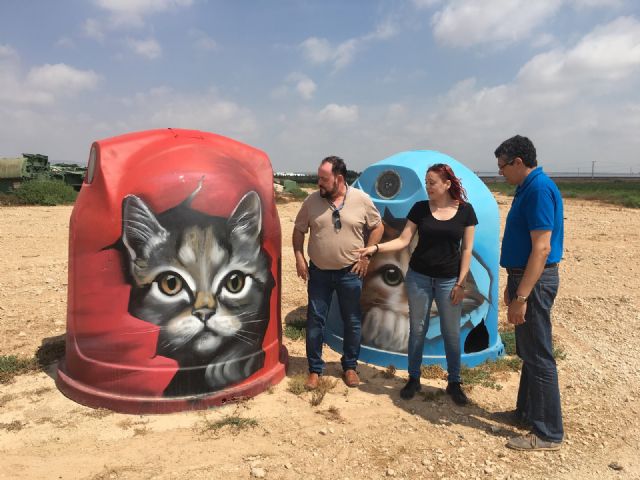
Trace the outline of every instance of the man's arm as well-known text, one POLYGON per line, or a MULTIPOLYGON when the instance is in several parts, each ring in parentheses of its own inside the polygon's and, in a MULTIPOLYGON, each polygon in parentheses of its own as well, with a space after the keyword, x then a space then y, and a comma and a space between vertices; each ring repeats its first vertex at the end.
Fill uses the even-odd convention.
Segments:
MULTIPOLYGON (((370 230, 368 239, 367 246, 372 246, 379 243, 381 239, 384 232, 384 226, 381 220, 374 228, 370 230)), ((366 274, 370 258, 366 256, 360 256, 360 257, 352 269, 352 272, 357 273, 362 279, 366 274)))
MULTIPOLYGON (((535 230, 530 232, 532 243, 532 249, 521 281, 516 292, 517 296, 528 297, 542 273, 551 250, 551 230, 535 230)), ((508 322, 516 325, 524 323, 527 304, 518 302, 513 299, 507 299, 505 294, 505 299, 509 300, 508 317, 508 322)))
POLYGON ((293 231, 292 240, 293 247, 296 264, 296 268, 298 277, 303 279, 304 281, 308 281, 308 265, 306 260, 304 256, 304 242, 305 234, 294 227, 293 231))

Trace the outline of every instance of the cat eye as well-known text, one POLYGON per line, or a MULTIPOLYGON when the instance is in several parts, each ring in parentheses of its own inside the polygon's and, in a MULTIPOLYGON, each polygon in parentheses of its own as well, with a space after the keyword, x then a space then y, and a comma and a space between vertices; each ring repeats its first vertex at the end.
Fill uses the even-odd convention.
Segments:
POLYGON ((159 286, 161 291, 167 295, 173 296, 180 292, 183 288, 183 280, 179 276, 168 273, 164 273, 158 278, 157 282, 159 286))
POLYGON ((225 286, 228 291, 232 293, 238 293, 244 288, 245 282, 245 276, 242 272, 238 271, 234 271, 227 275, 225 286))
POLYGON ((379 270, 383 280, 387 285, 392 286, 396 286, 403 282, 404 278, 401 270, 397 267, 393 265, 385 265, 379 270))

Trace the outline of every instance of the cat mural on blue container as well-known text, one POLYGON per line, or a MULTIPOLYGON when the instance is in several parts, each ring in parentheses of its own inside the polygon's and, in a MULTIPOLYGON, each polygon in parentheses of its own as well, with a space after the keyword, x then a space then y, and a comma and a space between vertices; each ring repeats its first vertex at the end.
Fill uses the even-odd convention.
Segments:
MULTIPOLYGON (((364 170, 353 186, 368 193, 381 214, 385 228, 382 243, 398 237, 404 228, 408 212, 415 203, 427 199, 424 181, 427 169, 435 163, 447 163, 461 180, 479 220, 476 230, 472 261, 467 279, 462 309, 460 340, 463 364, 470 367, 503 354, 504 348, 497 331, 499 217, 497 205, 490 191, 472 171, 451 157, 435 151, 412 151, 399 153, 372 165, 364 170)), ((417 235, 409 247, 401 251, 380 253, 373 256, 364 279, 361 298, 362 314, 362 345, 360 359, 383 366, 393 365, 399 368, 407 368, 407 356, 409 329, 409 310, 404 278, 412 251, 417 241, 417 235)), ((431 309, 423 356, 423 364, 446 365, 438 311, 434 301, 431 309)), ((339 352, 341 346, 341 318, 333 301, 327 324, 328 328, 327 343, 339 352)))
POLYGON ((201 184, 186 200, 177 206, 159 214, 152 211, 142 198, 129 194, 123 199, 122 246, 124 250, 131 289, 128 311, 131 315, 160 327, 156 354, 178 361, 179 369, 164 392, 164 396, 181 396, 217 391, 246 379, 263 366, 264 356, 262 345, 268 322, 269 297, 274 283, 269 267, 270 259, 261 246, 261 203, 258 194, 252 191, 244 195, 228 218, 211 216, 191 208, 190 203, 200 190, 201 184))

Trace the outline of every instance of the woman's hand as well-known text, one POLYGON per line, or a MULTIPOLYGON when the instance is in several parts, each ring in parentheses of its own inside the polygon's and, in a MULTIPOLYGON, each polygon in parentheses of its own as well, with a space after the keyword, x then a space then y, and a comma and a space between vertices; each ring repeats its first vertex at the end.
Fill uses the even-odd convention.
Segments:
POLYGON ((376 246, 374 245, 375 246, 370 246, 356 249, 351 252, 354 253, 358 254, 360 259, 366 258, 368 259, 376 250, 376 246))
POLYGON ((456 284, 453 288, 451 292, 450 296, 452 303, 452 304, 456 305, 460 303, 464 298, 465 295, 464 288, 458 284, 456 284))

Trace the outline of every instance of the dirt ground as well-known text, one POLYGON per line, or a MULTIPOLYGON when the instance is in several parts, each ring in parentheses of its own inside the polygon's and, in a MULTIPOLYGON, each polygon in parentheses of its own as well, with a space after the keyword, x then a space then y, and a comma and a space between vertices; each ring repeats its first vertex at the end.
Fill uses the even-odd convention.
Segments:
MULTIPOLYGON (((554 310, 555 334, 567 357, 558 362, 567 439, 559 452, 526 454, 505 449, 505 440, 518 431, 494 420, 491 413, 514 408, 519 375, 505 372, 499 380, 502 390, 475 386, 468 394, 473 402, 468 408, 455 407, 445 395, 402 401, 398 395, 407 373, 400 370, 393 379, 382 375, 383 369, 364 364, 360 368, 363 386, 348 390, 340 380, 339 355, 326 349, 330 375, 339 381, 318 407, 310 406, 310 394, 295 395, 287 390, 291 376, 305 372, 304 342, 284 339, 290 355, 289 376, 271 390, 245 402, 206 411, 140 416, 87 408, 64 397, 54 385, 55 365, 46 372, 27 373, 0 387, 0 478, 119 479, 358 479, 362 478, 507 479, 640 479, 639 447, 640 381, 640 211, 568 199, 566 203, 566 256, 561 265, 561 288, 554 310), (244 430, 229 426, 215 430, 211 424, 233 414, 256 422, 244 430)), ((33 355, 43 342, 65 333, 67 274, 66 269, 69 207, 1 207, 0 212, 0 355, 33 355)), ((279 206, 283 234, 282 319, 306 304, 305 284, 297 279, 289 240, 299 202, 279 206)), ((497 195, 503 221, 511 199, 497 195)), ((445 386, 444 381, 430 380, 426 392, 434 393, 445 386)))

